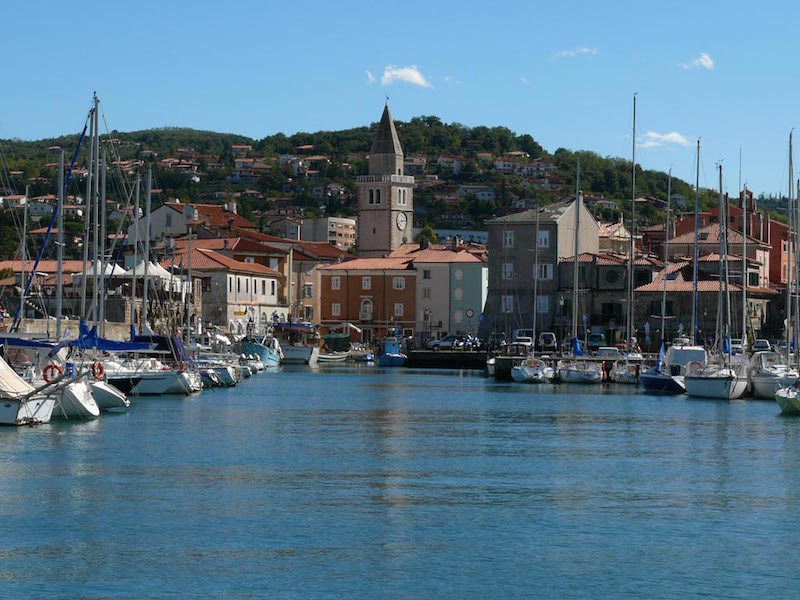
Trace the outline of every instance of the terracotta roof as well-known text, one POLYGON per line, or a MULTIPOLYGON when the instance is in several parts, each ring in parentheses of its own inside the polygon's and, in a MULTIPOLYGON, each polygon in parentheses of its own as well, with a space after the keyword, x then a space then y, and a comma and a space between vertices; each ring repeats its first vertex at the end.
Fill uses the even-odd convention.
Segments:
MULTIPOLYGON (((64 260, 62 267, 63 273, 83 272, 83 262, 80 260, 64 260)), ((38 273, 46 273, 51 274, 57 272, 57 260, 41 260, 36 269, 38 273)), ((0 262, 0 271, 9 269, 16 273, 22 272, 22 262, 18 260, 6 260, 0 262)), ((25 267, 26 272, 30 272, 34 264, 34 260, 27 260, 25 267)))
MULTIPOLYGON (((598 265, 607 266, 612 266, 616 265, 623 266, 627 265, 628 261, 628 256, 624 255, 605 253, 596 253, 587 252, 579 254, 579 262, 584 263, 590 263, 596 261, 598 265)), ((634 260, 634 265, 643 266, 663 266, 662 262, 654 258, 645 256, 636 256, 634 260)), ((571 256, 560 259, 559 262, 566 263, 573 263, 575 259, 571 256)))
POLYGON ((617 236, 629 239, 630 237, 628 230, 624 230, 624 233, 618 230, 624 229, 624 223, 620 221, 621 222, 609 223, 599 223, 600 226, 599 237, 608 237, 617 236))
MULTIPOLYGON (((209 270, 225 270, 271 276, 276 277, 282 277, 279 272, 256 263, 246 263, 233 259, 213 250, 193 247, 191 255, 191 268, 198 271, 209 270)), ((161 266, 167 269, 178 264, 183 261, 184 268, 189 268, 185 261, 189 255, 187 251, 179 253, 167 260, 161 261, 161 266)))
MULTIPOLYGON (((197 210, 201 220, 205 221, 212 226, 221 227, 227 227, 231 224, 234 228, 255 229, 257 226, 240 215, 227 211, 224 206, 211 204, 188 204, 197 210)), ((182 213, 185 205, 181 203, 165 203, 166 206, 178 212, 182 213)))
POLYGON ((438 249, 428 249, 420 250, 411 254, 407 255, 415 263, 482 263, 487 262, 480 257, 464 249, 455 251, 448 249, 436 250, 438 249))
POLYGON ((388 257, 386 258, 359 258, 345 262, 328 265, 320 268, 320 270, 327 271, 369 270, 407 270, 412 268, 412 260, 409 258, 396 258, 388 257))
MULTIPOLYGON (((704 239, 699 239, 700 243, 705 244, 720 244, 720 223, 715 223, 702 228, 697 232, 701 237, 706 234, 704 239)), ((670 244, 694 244, 695 238, 695 230, 670 239, 670 244)), ((728 244, 741 245, 743 241, 743 235, 739 232, 729 227, 727 232, 728 244)), ((769 247, 766 243, 751 237, 747 236, 748 243, 769 247)))
MULTIPOLYGON (((688 261, 680 261, 675 263, 669 263, 666 271, 669 275, 666 284, 667 293, 692 293, 694 288, 692 277, 692 263, 688 261)), ((661 270, 656 276, 652 282, 635 288, 635 293, 662 292, 664 288, 664 282, 665 270, 661 270)), ((724 283, 717 278, 701 279, 697 282, 699 293, 719 293, 724 283)), ((779 294, 777 290, 747 285, 748 293, 752 293, 773 296, 779 294)), ((741 285, 736 283, 730 283, 728 287, 731 293, 741 292, 741 285)))

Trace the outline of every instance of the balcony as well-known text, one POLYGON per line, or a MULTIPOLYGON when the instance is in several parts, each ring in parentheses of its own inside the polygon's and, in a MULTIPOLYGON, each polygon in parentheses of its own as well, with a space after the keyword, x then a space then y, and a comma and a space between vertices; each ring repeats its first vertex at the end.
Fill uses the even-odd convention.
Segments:
POLYGON ((359 316, 360 321, 363 322, 371 322, 373 319, 373 313, 370 311, 360 311, 359 316))

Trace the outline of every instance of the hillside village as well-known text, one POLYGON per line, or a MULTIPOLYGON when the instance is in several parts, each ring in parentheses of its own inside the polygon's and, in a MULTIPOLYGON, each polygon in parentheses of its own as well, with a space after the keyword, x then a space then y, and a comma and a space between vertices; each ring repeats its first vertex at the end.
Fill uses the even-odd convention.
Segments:
MULTIPOLYGON (((539 284, 536 300, 537 329, 556 332, 560 340, 568 335, 574 233, 576 153, 560 149, 549 155, 528 135, 518 136, 503 128, 467 128, 428 117, 395 124, 387 104, 378 125, 346 132, 270 136, 261 141, 182 130, 125 134, 111 132, 104 140, 111 183, 106 201, 109 245, 123 270, 134 265, 133 249, 146 238, 144 202, 134 203, 132 181, 141 189, 145 172, 151 174, 150 255, 160 280, 155 297, 163 323, 182 322, 179 298, 186 292, 172 280, 190 272, 194 283, 189 317, 236 334, 295 319, 330 330, 345 322, 356 327, 365 343, 381 337, 397 326, 419 343, 457 332, 483 336, 529 327, 534 317, 533 281, 539 284), (429 152, 433 139, 439 146, 450 151, 429 152)), ((582 153, 580 257, 582 331, 606 331, 611 343, 621 340, 628 269, 630 198, 630 162, 582 153)), ((666 181, 664 173, 638 172, 637 179, 634 282, 637 296, 635 324, 649 345, 665 277, 668 281, 672 335, 687 328, 691 301, 687 258, 694 233, 693 191, 684 181, 672 180, 671 254, 664 256, 666 181)), ((18 299, 24 268, 17 232, 27 215, 28 262, 53 230, 48 225, 55 206, 55 155, 78 142, 69 137, 42 144, 9 142, 6 174, 0 192, 4 287, 9 307, 18 299)), ((773 333, 780 328, 779 313, 769 307, 786 281, 786 226, 759 209, 752 195, 738 199, 751 205, 747 270, 753 332, 773 333)), ((64 205, 66 262, 62 282, 68 315, 79 315, 84 266, 79 260, 85 238, 85 157, 77 159, 64 205)), ((700 275, 704 310, 700 328, 710 331, 719 279, 717 274, 719 208, 712 190, 701 190, 702 250, 700 275)), ((26 310, 35 318, 52 314, 56 277, 51 243, 38 267, 26 310)), ((131 290, 131 274, 111 279, 107 318, 121 322, 133 321, 144 290, 131 290)))

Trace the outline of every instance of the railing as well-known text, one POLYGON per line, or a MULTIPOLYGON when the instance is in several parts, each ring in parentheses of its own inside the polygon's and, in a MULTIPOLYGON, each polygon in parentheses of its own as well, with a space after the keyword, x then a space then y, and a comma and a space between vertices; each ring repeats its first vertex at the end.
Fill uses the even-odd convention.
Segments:
POLYGON ((363 322, 368 321, 372 321, 373 319, 373 313, 370 311, 361 311, 359 314, 359 319, 363 322))
POLYGON ((366 183, 381 182, 388 182, 412 184, 414 183, 414 176, 398 175, 367 175, 365 176, 357 176, 357 181, 366 183))

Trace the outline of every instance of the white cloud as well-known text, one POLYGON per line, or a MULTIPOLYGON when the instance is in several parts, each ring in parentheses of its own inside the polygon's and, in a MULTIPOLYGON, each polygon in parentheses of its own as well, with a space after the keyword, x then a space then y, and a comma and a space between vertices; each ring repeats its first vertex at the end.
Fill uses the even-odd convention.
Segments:
POLYGON ((399 67, 392 65, 386 67, 381 78, 381 85, 389 85, 396 81, 403 82, 422 87, 432 88, 433 86, 422 74, 415 64, 407 67, 399 67))
POLYGON ((526 76, 521 76, 520 78, 520 82, 524 85, 529 85, 530 82, 526 76))
POLYGON ((675 131, 663 134, 652 131, 647 131, 644 136, 644 139, 640 141, 638 145, 642 148, 662 147, 668 144, 675 144, 686 147, 691 145, 690 141, 683 135, 675 131))
POLYGON ((376 80, 372 73, 368 70, 365 71, 367 77, 367 81, 369 85, 373 84, 376 80))
POLYGON ((563 50, 557 53, 556 56, 558 58, 570 58, 582 55, 596 56, 598 53, 598 48, 582 47, 577 47, 569 50, 563 50))
POLYGON ((684 63, 680 66, 684 69, 701 68, 709 70, 713 70, 715 66, 714 62, 711 56, 707 52, 702 52, 697 58, 693 60, 689 63, 684 63))

